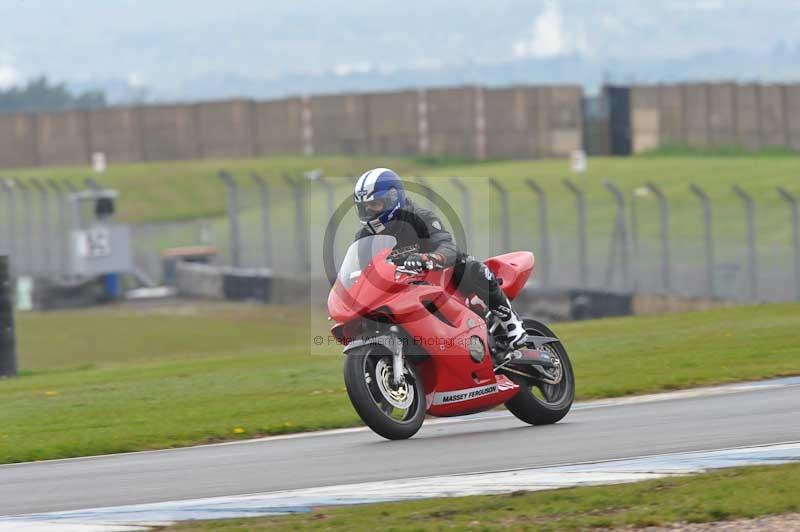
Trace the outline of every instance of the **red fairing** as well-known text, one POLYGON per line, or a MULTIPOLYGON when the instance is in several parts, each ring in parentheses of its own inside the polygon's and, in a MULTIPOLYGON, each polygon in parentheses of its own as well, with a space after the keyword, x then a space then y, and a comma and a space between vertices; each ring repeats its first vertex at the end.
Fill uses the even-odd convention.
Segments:
POLYGON ((328 297, 328 306, 329 314, 333 320, 339 323, 346 323, 354 319, 371 313, 376 309, 384 305, 386 299, 390 297, 407 286, 396 281, 394 266, 385 260, 391 250, 387 249, 375 256, 373 260, 361 273, 348 290, 343 286, 340 279, 337 279, 328 297))
MULTIPOLYGON (((355 326, 363 316, 382 315, 402 328, 418 354, 420 348, 431 355, 416 366, 425 390, 428 415, 455 416, 491 409, 508 401, 519 391, 519 387, 505 376, 495 374, 491 354, 488 349, 486 324, 483 318, 471 310, 466 302, 466 294, 455 293, 450 285, 452 269, 433 271, 417 276, 397 275, 395 266, 386 260, 390 250, 385 250, 375 256, 370 264, 354 277, 348 290, 338 278, 328 297, 328 313, 336 323, 333 330, 336 336, 348 337, 347 330, 357 330, 355 326), (471 343, 483 348, 482 356, 471 357, 469 349, 471 343)), ((487 264, 503 282, 502 287, 510 297, 517 295, 533 270, 533 254, 524 252, 516 252, 489 259, 487 264)))
POLYGON ((512 252, 487 259, 485 263, 498 279, 502 280, 501 288, 509 299, 513 299, 518 295, 533 272, 535 259, 533 253, 529 252, 512 252))

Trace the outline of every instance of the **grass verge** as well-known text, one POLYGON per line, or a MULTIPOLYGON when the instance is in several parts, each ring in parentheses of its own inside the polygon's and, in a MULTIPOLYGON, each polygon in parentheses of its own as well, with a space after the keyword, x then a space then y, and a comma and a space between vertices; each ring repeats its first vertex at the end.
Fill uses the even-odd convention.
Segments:
POLYGON ((540 492, 522 492, 498 496, 476 496, 333 508, 321 508, 308 513, 277 517, 189 522, 168 527, 168 531, 201 530, 273 530, 277 529, 374 530, 378 522, 382 530, 512 529, 517 530, 584 530, 600 528, 641 527, 686 522, 696 523, 754 517, 800 511, 800 463, 780 466, 729 469, 700 475, 608 486, 574 488, 540 492))
MULTIPOLYGON (((250 172, 261 174, 271 185, 274 193, 279 193, 287 187, 281 174, 300 176, 311 169, 321 169, 325 175, 338 177, 355 176, 372 167, 389 166, 404 176, 422 175, 443 178, 429 183, 455 205, 460 205, 461 195, 445 176, 498 177, 511 191, 512 219, 527 220, 535 196, 524 185, 523 178, 535 178, 549 194, 554 203, 551 214, 557 218, 560 204, 572 208, 574 200, 563 186, 562 179, 570 178, 586 188, 589 213, 606 221, 613 212, 613 199, 602 185, 603 179, 610 179, 627 191, 651 181, 661 186, 671 199, 676 213, 686 206, 695 209, 697 201, 688 191, 688 182, 695 182, 711 194, 733 204, 733 209, 741 211, 741 203, 731 190, 731 185, 738 184, 754 194, 760 205, 768 204, 781 209, 785 207, 774 189, 780 184, 797 193, 797 154, 782 156, 755 155, 751 154, 731 156, 725 154, 702 156, 677 151, 629 158, 600 157, 590 159, 587 173, 577 176, 572 173, 566 160, 558 159, 468 162, 458 160, 390 157, 276 157, 260 159, 204 160, 113 165, 100 179, 104 185, 120 190, 119 214, 123 220, 131 222, 178 220, 224 215, 226 206, 224 187, 216 174, 223 167, 240 178, 243 185, 248 185, 250 172)), ((84 167, 60 167, 47 169, 35 168, 16 171, 14 175, 23 178, 46 175, 58 179, 81 181, 86 174, 84 167)), ((480 190, 474 191, 474 200, 494 194, 485 182, 480 190)), ((343 189, 336 193, 344 200, 352 191, 343 189)), ((766 220, 772 219, 765 207, 766 220)), ((687 225, 677 221, 676 228, 687 225)), ((653 197, 641 200, 654 202, 653 197)))
MULTIPOLYGON (((323 322, 310 319, 307 308, 282 308, 247 305, 198 306, 182 305, 152 308, 127 308, 20 315, 18 325, 21 377, 0 381, 0 463, 58 458, 180 446, 204 442, 358 425, 359 421, 346 396, 341 375, 342 356, 334 345, 324 354, 310 355, 313 335, 326 333, 323 322)), ((554 326, 566 344, 575 367, 578 399, 599 398, 798 374, 797 325, 800 320, 800 303, 719 309, 705 312, 602 320, 554 326)))
MULTIPOLYGON (((411 158, 322 156, 316 157, 279 156, 259 159, 219 159, 134 163, 111 165, 105 174, 96 177, 105 186, 119 190, 121 194, 118 209, 119 216, 126 222, 181 220, 224 215, 226 206, 225 186, 218 178, 218 173, 222 168, 236 176, 244 184, 250 184, 250 173, 256 173, 268 180, 273 187, 286 188, 282 175, 298 177, 313 169, 323 169, 326 175, 337 176, 359 175, 368 168, 392 165, 402 172, 413 172, 420 168, 427 168, 429 164, 411 158)), ((23 178, 47 176, 57 180, 67 179, 79 186, 83 186, 83 179, 89 173, 86 167, 56 167, 47 169, 33 168, 15 171, 13 176, 23 178)))

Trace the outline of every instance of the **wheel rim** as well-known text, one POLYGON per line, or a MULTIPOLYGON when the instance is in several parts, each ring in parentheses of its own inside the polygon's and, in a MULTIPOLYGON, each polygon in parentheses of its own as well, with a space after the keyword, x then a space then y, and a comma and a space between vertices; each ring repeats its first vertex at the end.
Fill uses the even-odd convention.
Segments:
POLYGON ((391 356, 368 356, 364 358, 364 377, 374 403, 384 415, 396 422, 408 422, 414 417, 419 401, 414 384, 414 377, 410 372, 406 372, 404 380, 400 385, 393 382, 393 366, 391 356))
MULTIPOLYGON (((556 407, 565 400, 570 393, 571 384, 570 369, 564 362, 562 354, 563 347, 559 344, 545 344, 538 349, 548 353, 556 366, 554 370, 546 370, 548 382, 537 379, 530 379, 531 391, 534 398, 538 401, 550 407, 556 407)), ((535 329, 527 329, 526 332, 531 336, 543 336, 540 332, 535 329)))

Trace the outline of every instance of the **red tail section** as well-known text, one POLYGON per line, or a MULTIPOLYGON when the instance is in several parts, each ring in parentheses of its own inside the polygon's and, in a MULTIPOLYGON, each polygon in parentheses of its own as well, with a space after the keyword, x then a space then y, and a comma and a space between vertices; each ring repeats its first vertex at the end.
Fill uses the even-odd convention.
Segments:
POLYGON ((498 279, 502 281, 501 287, 509 299, 515 298, 523 288, 533 271, 535 259, 533 253, 529 252, 513 252, 493 257, 484 261, 485 263, 498 279))

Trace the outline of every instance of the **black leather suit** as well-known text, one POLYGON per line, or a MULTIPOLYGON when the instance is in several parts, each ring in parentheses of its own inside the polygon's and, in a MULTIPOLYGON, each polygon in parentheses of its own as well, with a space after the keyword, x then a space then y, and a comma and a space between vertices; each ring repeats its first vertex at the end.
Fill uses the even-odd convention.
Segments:
MULTIPOLYGON (((444 267, 454 266, 453 284, 463 295, 475 294, 493 310, 501 309, 503 305, 508 306, 508 301, 497 280, 490 270, 480 261, 458 250, 451 234, 447 231, 439 218, 431 211, 418 207, 410 200, 406 198, 403 206, 380 234, 394 236, 397 240, 395 252, 408 253, 412 252, 423 253, 437 253, 444 257, 444 267)), ((356 240, 373 234, 365 228, 357 233, 356 240)))

